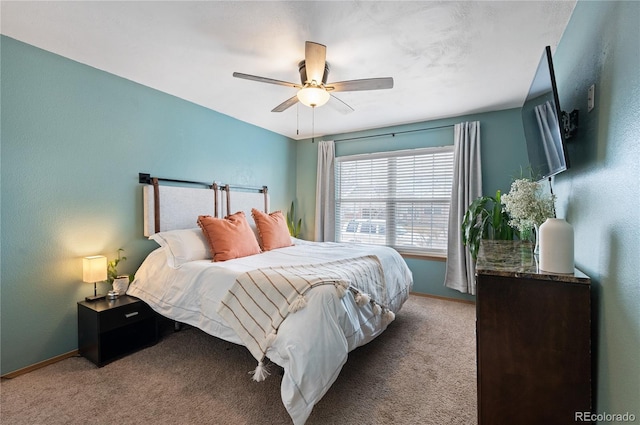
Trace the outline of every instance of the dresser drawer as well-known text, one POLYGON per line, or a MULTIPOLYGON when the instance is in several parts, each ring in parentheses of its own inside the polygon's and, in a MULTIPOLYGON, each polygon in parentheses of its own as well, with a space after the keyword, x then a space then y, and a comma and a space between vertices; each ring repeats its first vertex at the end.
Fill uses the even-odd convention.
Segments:
POLYGON ((100 313, 99 326, 99 332, 106 332, 110 330, 133 324, 146 319, 153 317, 154 313, 151 308, 142 302, 136 302, 113 309, 107 310, 100 313))

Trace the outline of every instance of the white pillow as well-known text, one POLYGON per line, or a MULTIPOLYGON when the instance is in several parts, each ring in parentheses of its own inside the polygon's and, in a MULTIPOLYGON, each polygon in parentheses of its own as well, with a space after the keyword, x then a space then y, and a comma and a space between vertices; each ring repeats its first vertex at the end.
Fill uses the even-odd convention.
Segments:
POLYGON ((167 257, 167 262, 169 266, 176 269, 181 267, 185 263, 190 261, 211 259, 210 249, 207 241, 200 227, 191 229, 174 230, 156 233, 148 238, 155 241, 162 247, 166 247, 167 257))

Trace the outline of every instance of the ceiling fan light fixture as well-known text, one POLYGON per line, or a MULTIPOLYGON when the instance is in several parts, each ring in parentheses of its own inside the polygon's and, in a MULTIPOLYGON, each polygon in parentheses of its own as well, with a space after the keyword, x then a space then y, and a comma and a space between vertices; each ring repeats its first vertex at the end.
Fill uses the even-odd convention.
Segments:
POLYGON ((309 107, 318 107, 323 105, 327 103, 330 98, 330 94, 324 89, 320 87, 316 86, 305 86, 297 92, 297 97, 300 102, 305 105, 309 107))
POLYGON ((330 104, 343 113, 353 112, 353 108, 340 99, 334 97, 332 93, 341 92, 389 89, 393 87, 393 78, 389 77, 350 80, 327 83, 330 68, 326 58, 326 46, 315 42, 305 41, 305 58, 297 64, 300 77, 300 84, 247 74, 234 72, 232 77, 299 89, 297 93, 274 108, 271 112, 282 112, 294 105, 300 103, 312 108, 325 105, 333 96, 335 100, 330 104))

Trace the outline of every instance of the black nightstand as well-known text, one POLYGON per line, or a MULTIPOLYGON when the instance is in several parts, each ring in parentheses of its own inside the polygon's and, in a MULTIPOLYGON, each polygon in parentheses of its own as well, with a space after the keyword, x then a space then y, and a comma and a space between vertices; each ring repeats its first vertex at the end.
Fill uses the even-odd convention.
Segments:
POLYGON ((158 329, 156 313, 145 303, 134 297, 123 295, 114 300, 104 299, 94 302, 78 301, 78 337, 79 353, 97 365, 102 366, 118 358, 144 347, 155 344, 158 340, 158 329))

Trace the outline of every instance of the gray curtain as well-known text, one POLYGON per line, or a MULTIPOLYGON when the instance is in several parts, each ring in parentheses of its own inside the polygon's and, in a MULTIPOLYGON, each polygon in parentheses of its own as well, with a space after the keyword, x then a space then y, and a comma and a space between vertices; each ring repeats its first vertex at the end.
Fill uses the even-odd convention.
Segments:
POLYGON ((335 165, 335 148, 334 141, 320 141, 318 145, 317 179, 316 190, 316 202, 315 229, 314 236, 316 241, 335 241, 335 176, 334 171, 335 165))
POLYGON ((482 184, 480 142, 480 121, 456 124, 454 128, 454 177, 448 227, 448 244, 445 282, 445 286, 459 291, 463 293, 476 294, 475 265, 468 249, 462 244, 462 233, 461 226, 465 212, 470 204, 478 197, 482 196, 482 184))

